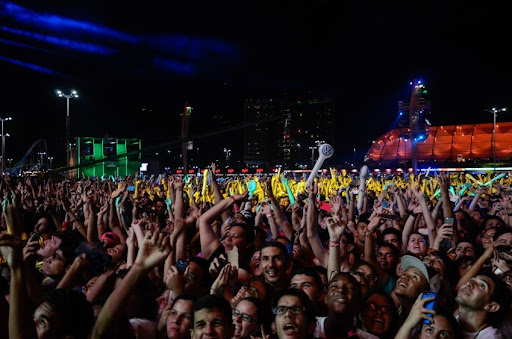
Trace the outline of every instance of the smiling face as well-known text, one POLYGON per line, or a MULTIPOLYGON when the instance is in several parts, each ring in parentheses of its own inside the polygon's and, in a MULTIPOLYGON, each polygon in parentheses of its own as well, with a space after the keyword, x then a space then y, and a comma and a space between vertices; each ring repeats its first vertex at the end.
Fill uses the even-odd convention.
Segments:
POLYGON ((327 292, 326 301, 327 306, 330 312, 341 314, 355 314, 357 307, 360 301, 360 296, 359 287, 354 278, 341 274, 334 277, 329 284, 327 292))
POLYGON ((260 252, 260 262, 262 273, 264 277, 266 282, 274 286, 279 286, 287 283, 286 278, 288 263, 286 260, 286 256, 279 247, 270 246, 263 248, 260 252))
POLYGON ((415 300, 421 292, 423 292, 427 286, 427 281, 422 272, 418 269, 414 267, 410 267, 402 273, 398 279, 396 283, 395 292, 397 296, 405 298, 409 300, 415 300))
POLYGON ((392 323, 393 311, 393 307, 387 298, 381 295, 377 294, 373 294, 368 298, 367 302, 364 306, 363 321, 364 330, 368 332, 377 336, 381 336, 389 332, 392 323))

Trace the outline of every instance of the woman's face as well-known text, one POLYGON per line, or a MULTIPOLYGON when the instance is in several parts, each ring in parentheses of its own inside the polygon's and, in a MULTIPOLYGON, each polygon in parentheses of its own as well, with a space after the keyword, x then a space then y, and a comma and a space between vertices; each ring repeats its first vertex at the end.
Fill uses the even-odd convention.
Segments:
POLYGON ((368 332, 377 336, 381 336, 389 332, 391 327, 392 320, 393 314, 393 308, 388 299, 381 295, 377 294, 374 294, 370 296, 365 306, 364 304, 363 323, 364 329, 368 332))
POLYGON ((420 334, 420 339, 441 338, 446 339, 455 338, 455 332, 450 323, 444 316, 434 316, 434 321, 431 325, 423 324, 420 334))

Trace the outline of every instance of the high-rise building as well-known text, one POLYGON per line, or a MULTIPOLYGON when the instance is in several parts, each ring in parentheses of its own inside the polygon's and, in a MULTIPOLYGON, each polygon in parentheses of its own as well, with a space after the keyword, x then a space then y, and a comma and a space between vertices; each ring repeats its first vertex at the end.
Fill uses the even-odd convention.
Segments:
POLYGON ((285 168, 311 168, 318 157, 318 145, 324 143, 330 143, 334 148, 334 103, 332 99, 314 98, 303 98, 299 99, 251 99, 246 101, 244 112, 244 122, 261 121, 261 123, 244 128, 244 162, 249 166, 264 166, 268 167, 281 166, 285 168))

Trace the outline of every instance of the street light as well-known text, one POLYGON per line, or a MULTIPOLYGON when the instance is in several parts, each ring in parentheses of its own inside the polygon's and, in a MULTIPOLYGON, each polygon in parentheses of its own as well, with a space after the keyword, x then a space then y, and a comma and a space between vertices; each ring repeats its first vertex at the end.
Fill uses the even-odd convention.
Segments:
POLYGON ((38 156, 39 154, 41 158, 40 161, 40 168, 42 171, 43 167, 43 158, 45 154, 46 156, 46 152, 38 152, 38 156))
POLYGON ((69 100, 73 98, 78 98, 78 95, 76 90, 71 90, 70 94, 66 94, 59 90, 55 90, 58 97, 61 97, 66 98, 67 104, 66 126, 66 133, 67 153, 67 157, 68 165, 70 165, 70 148, 71 144, 70 133, 70 125, 69 104, 69 100))
POLYGON ((49 169, 52 169, 52 161, 54 158, 49 156, 48 158, 49 162, 49 169))
POLYGON ((4 174, 5 156, 5 137, 10 135, 8 134, 4 134, 4 121, 9 121, 13 119, 10 117, 6 117, 8 118, 0 118, 1 123, 1 127, 2 145, 1 163, 0 165, 1 169, 0 173, 3 175, 4 174))
POLYGON ((483 110, 488 112, 493 113, 493 138, 492 143, 494 162, 493 160, 494 170, 494 175, 496 172, 496 119, 497 113, 502 112, 507 110, 507 108, 497 108, 493 107, 492 109, 484 109, 486 110, 483 110))

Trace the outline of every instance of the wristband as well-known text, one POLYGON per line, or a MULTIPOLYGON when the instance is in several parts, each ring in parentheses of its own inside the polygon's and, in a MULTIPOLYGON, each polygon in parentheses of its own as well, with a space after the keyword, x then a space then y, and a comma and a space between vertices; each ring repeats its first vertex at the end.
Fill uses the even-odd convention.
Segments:
POLYGON ((236 198, 234 196, 230 196, 231 199, 236 202, 236 198))
POLYGON ((338 241, 330 241, 329 239, 329 247, 338 247, 340 246, 340 242, 338 241))

